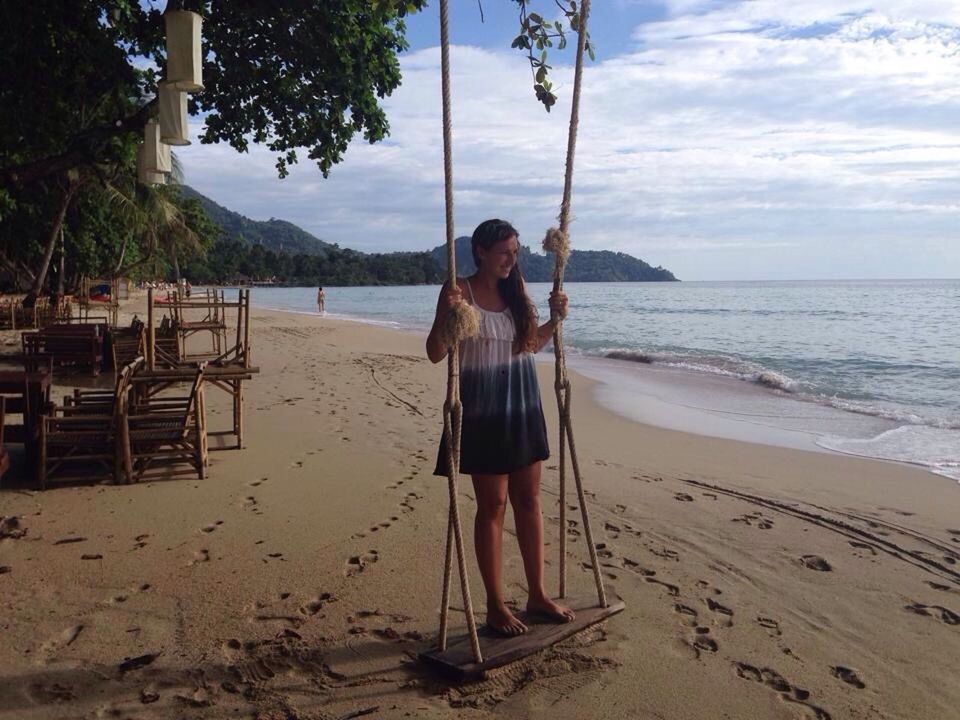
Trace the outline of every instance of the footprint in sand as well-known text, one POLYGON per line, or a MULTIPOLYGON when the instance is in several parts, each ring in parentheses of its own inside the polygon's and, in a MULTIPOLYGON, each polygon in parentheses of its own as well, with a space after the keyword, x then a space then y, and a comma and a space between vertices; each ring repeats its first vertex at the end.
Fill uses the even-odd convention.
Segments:
POLYGON ((876 550, 874 546, 868 543, 856 541, 848 541, 850 546, 857 549, 865 550, 869 551, 872 556, 877 554, 876 550))
POLYGON ((674 607, 674 611, 680 615, 681 615, 685 623, 691 626, 697 625, 698 612, 694 609, 686 605, 679 603, 675 603, 674 607))
MULTIPOLYGON (((951 586, 930 581, 924 581, 928 586, 936 590, 949 592, 953 590, 951 586)), ((2 573, 2 569, 0 569, 0 573, 2 573)))
POLYGON ((752 513, 748 513, 732 519, 732 522, 743 523, 749 526, 765 530, 772 528, 774 524, 772 520, 763 516, 760 512, 756 512, 752 513))
POLYGON ((866 686, 864 682, 860 679, 854 670, 843 666, 831 666, 831 674, 842 681, 859 689, 864 689, 866 686))
POLYGON ((694 498, 690 495, 686 493, 676 493, 673 498, 682 502, 693 502, 694 498))
POLYGON ((905 610, 919 615, 935 617, 948 625, 960 625, 960 615, 944 607, 935 605, 931 606, 925 605, 918 603, 914 603, 909 605, 903 606, 905 610))
POLYGON ((312 616, 317 614, 326 604, 337 601, 336 599, 330 592, 324 592, 300 608, 300 612, 303 614, 312 616))
POLYGON ((806 567, 813 570, 824 572, 828 572, 832 570, 832 566, 822 557, 815 555, 804 555, 799 561, 806 567))
POLYGON ((718 618, 718 621, 725 626, 732 626, 732 618, 734 614, 733 610, 717 602, 710 598, 706 598, 705 601, 710 610, 717 615, 723 616, 723 618, 718 618))
POLYGON ((6 565, 0 565, 0 575, 7 574, 11 572, 11 567, 6 565))
POLYGON ((813 717, 817 720, 831 720, 832 714, 820 707, 808 702, 810 695, 809 691, 792 685, 778 672, 770 668, 758 668, 747 663, 734 661, 734 668, 738 676, 743 679, 763 684, 776 692, 783 701, 804 705, 813 713, 813 717))
POLYGON ((267 476, 262 478, 256 481, 250 482, 248 485, 251 487, 257 487, 268 480, 267 476))
POLYGON ((200 549, 195 553, 193 558, 188 564, 188 566, 192 566, 201 563, 209 562, 210 558, 209 550, 204 549, 200 549))
POLYGON ((769 630, 772 636, 780 636, 782 633, 778 621, 774 619, 762 616, 757 616, 756 620, 759 625, 769 630))
POLYGON ((679 587, 671 583, 663 581, 651 576, 644 577, 645 582, 663 586, 671 597, 679 597, 679 587))
POLYGON ((361 555, 352 556, 346 560, 344 574, 348 577, 352 577, 357 575, 364 571, 368 564, 374 563, 379 560, 379 554, 377 550, 372 550, 361 555))
POLYGON ((219 520, 215 522, 207 525, 201 528, 201 531, 208 534, 214 532, 218 526, 223 524, 223 520, 219 520))

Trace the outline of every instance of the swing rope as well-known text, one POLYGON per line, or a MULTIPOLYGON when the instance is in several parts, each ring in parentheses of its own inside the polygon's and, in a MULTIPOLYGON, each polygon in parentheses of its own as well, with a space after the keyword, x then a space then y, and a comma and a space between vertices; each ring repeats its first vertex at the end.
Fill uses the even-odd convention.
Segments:
MULTIPOLYGON (((448 351, 448 373, 447 394, 443 412, 449 498, 449 510, 438 648, 441 652, 447 649, 453 551, 456 550, 464 607, 473 656, 476 663, 483 663, 470 593, 459 510, 457 483, 461 445, 462 411, 459 388, 459 341, 478 333, 478 321, 473 308, 465 303, 459 303, 451 309, 440 335, 448 351)), ((560 597, 566 597, 566 541, 565 454, 568 441, 586 539, 597 587, 599 606, 608 607, 586 505, 572 428, 570 383, 567 377, 562 337, 562 318, 552 312, 556 366, 556 389, 560 419, 560 597)), ((581 83, 589 0, 581 0, 574 86, 568 140, 563 197, 559 219, 560 229, 549 229, 543 248, 555 253, 554 291, 562 289, 563 273, 569 251, 567 235, 578 122, 581 83)), ((455 287, 457 281, 454 236, 452 147, 448 22, 448 0, 440 0, 441 65, 446 238, 448 287, 455 287)))
MULTIPOLYGON (((561 317, 553 310, 550 317, 554 324, 555 384, 559 415, 559 483, 560 523, 559 594, 561 598, 566 597, 566 536, 567 532, 566 503, 566 443, 569 443, 569 451, 578 497, 582 520, 600 606, 608 607, 585 498, 573 431, 571 407, 572 391, 566 368, 561 317)), ((562 290, 563 276, 570 249, 568 232, 572 189, 572 183, 579 117, 583 60, 590 0, 582 0, 578 28, 578 38, 571 112, 569 125, 564 186, 559 218, 559 228, 549 228, 542 247, 555 255, 553 286, 554 293, 562 290)))
MULTIPOLYGON (((446 546, 439 644, 440 651, 446 650, 453 547, 455 543, 465 613, 474 659, 479 664, 482 659, 469 586, 458 502, 457 478, 459 473, 462 419, 462 408, 459 389, 459 335, 464 329, 463 322, 459 323, 459 333, 455 331, 456 318, 451 316, 451 324, 444 333, 448 349, 448 374, 447 395, 444 407, 444 443, 446 452, 449 498, 449 514, 446 546)), ((455 288, 457 283, 454 238, 452 142, 449 64, 448 9, 447 0, 440 0, 441 61, 444 168, 445 181, 446 237, 448 276, 448 287, 455 288)))

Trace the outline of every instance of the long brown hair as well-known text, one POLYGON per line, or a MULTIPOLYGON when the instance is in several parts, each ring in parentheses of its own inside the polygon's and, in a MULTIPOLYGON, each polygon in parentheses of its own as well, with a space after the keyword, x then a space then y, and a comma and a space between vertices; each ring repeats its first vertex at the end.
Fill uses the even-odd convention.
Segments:
MULTIPOLYGON (((537 313, 526 291, 518 258, 507 278, 497 280, 497 290, 506 303, 514 321, 518 351, 530 351, 536 349, 538 320, 537 313)), ((507 240, 514 236, 519 242, 519 233, 510 223, 499 219, 492 219, 482 222, 475 230, 471 239, 471 251, 475 265, 479 270, 480 264, 478 248, 489 250, 498 242, 507 240)))

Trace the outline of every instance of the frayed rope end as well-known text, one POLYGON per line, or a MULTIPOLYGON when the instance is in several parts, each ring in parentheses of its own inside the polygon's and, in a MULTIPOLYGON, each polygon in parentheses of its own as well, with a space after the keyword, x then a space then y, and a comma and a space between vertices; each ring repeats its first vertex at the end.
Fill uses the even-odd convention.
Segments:
POLYGON ((544 251, 553 253, 564 262, 568 259, 570 251, 568 235, 557 228, 550 228, 547 231, 542 244, 544 251))
POLYGON ((464 339, 476 336, 479 332, 479 315, 474 307, 464 302, 459 302, 449 309, 441 332, 441 339, 444 347, 453 347, 459 344, 464 339))

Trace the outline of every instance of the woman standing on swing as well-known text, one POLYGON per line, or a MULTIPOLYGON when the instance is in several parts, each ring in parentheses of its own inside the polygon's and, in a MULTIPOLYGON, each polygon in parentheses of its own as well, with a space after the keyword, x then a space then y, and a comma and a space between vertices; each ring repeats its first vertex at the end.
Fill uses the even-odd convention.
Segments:
MULTIPOLYGON (((481 223, 474 232, 470 244, 477 271, 469 278, 458 278, 455 289, 445 285, 439 297, 435 319, 426 344, 428 358, 436 364, 448 354, 440 335, 449 310, 464 299, 477 309, 480 321, 480 334, 460 344, 460 385, 463 411, 460 472, 471 475, 477 502, 474 536, 476 554, 487 595, 487 625, 502 635, 518 635, 528 628, 508 610, 504 602, 501 579, 503 523, 508 496, 514 513, 517 537, 528 586, 527 612, 567 623, 575 617, 571 609, 551 601, 543 586, 543 524, 539 498, 541 463, 550 455, 533 355, 551 339, 555 323, 551 320, 538 327, 536 311, 526 292, 518 261, 518 233, 508 222, 494 219, 481 223)), ((552 313, 565 317, 568 297, 561 292, 551 294, 549 302, 552 313)), ((447 476, 447 456, 442 439, 435 475, 447 476)))

